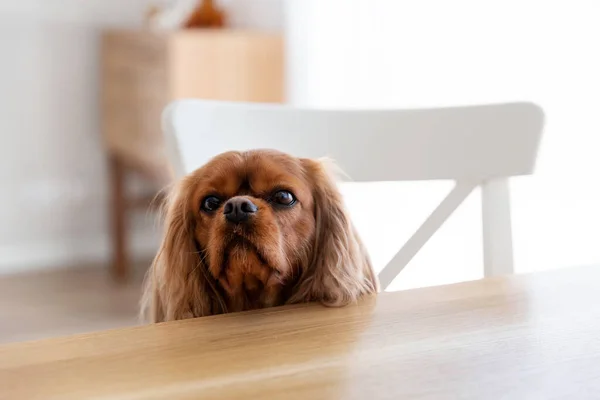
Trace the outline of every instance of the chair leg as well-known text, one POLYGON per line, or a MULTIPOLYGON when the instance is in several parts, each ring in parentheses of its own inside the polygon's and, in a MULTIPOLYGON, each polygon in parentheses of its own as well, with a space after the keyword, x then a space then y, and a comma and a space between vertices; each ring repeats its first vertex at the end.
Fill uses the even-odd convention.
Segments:
POLYGON ((125 168, 122 163, 115 155, 110 157, 111 193, 110 211, 111 217, 112 243, 113 258, 112 261, 112 275, 115 280, 124 281, 128 276, 128 264, 129 260, 127 248, 127 203, 125 185, 125 168))
POLYGON ((450 216, 463 202, 478 184, 469 182, 457 182, 453 189, 440 203, 436 208, 415 232, 387 265, 383 269, 378 276, 382 290, 386 290, 393 281, 401 272, 404 268, 450 216))
POLYGON ((484 182, 482 185, 482 216, 483 238, 484 262, 484 276, 487 277, 510 274, 514 273, 513 250, 511 221, 510 202, 509 182, 507 178, 503 178, 484 182))

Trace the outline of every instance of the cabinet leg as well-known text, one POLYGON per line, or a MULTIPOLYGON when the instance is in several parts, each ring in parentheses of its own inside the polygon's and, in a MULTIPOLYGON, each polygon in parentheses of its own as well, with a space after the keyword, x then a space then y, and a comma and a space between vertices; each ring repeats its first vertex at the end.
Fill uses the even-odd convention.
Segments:
POLYGON ((126 173, 125 168, 121 161, 114 155, 110 157, 110 174, 111 198, 110 205, 112 244, 112 273, 114 280, 123 281, 127 279, 129 272, 129 257, 127 249, 127 204, 125 182, 126 173))

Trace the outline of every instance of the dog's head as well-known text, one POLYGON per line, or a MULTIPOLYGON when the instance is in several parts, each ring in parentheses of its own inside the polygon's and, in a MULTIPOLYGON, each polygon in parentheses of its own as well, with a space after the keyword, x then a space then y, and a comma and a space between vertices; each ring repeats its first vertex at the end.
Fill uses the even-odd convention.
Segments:
POLYGON ((168 199, 164 240, 148 275, 144 307, 150 320, 159 321, 245 310, 288 303, 317 300, 329 305, 342 305, 354 300, 362 294, 376 291, 377 283, 366 254, 345 211, 334 181, 320 161, 296 158, 276 151, 257 150, 246 152, 232 152, 221 154, 179 182, 168 199))

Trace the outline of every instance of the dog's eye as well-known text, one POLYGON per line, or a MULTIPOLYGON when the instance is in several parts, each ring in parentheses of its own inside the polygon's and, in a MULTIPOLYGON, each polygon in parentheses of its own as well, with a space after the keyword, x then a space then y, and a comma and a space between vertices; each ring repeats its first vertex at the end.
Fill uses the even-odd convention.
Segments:
POLYGON ((293 205, 296 201, 296 199, 292 193, 288 191, 282 190, 280 190, 273 194, 272 198, 272 202, 276 203, 280 205, 289 206, 293 205))
POLYGON ((221 203, 221 200, 215 196, 209 196, 204 199, 202 203, 201 208, 205 211, 211 212, 216 210, 220 207, 221 203))

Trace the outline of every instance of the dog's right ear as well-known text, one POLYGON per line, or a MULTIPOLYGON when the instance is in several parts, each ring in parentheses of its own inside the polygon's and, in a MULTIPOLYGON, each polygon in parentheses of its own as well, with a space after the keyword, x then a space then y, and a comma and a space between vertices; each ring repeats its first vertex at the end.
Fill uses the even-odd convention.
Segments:
POLYGON ((194 185, 184 179, 172 191, 166 200, 165 231, 160 248, 145 278, 144 291, 141 303, 141 318, 147 322, 159 322, 211 315, 225 312, 223 300, 203 261, 203 249, 199 249, 194 238, 195 219, 190 210, 194 210, 194 206, 187 203, 192 200, 190 195, 194 185))

